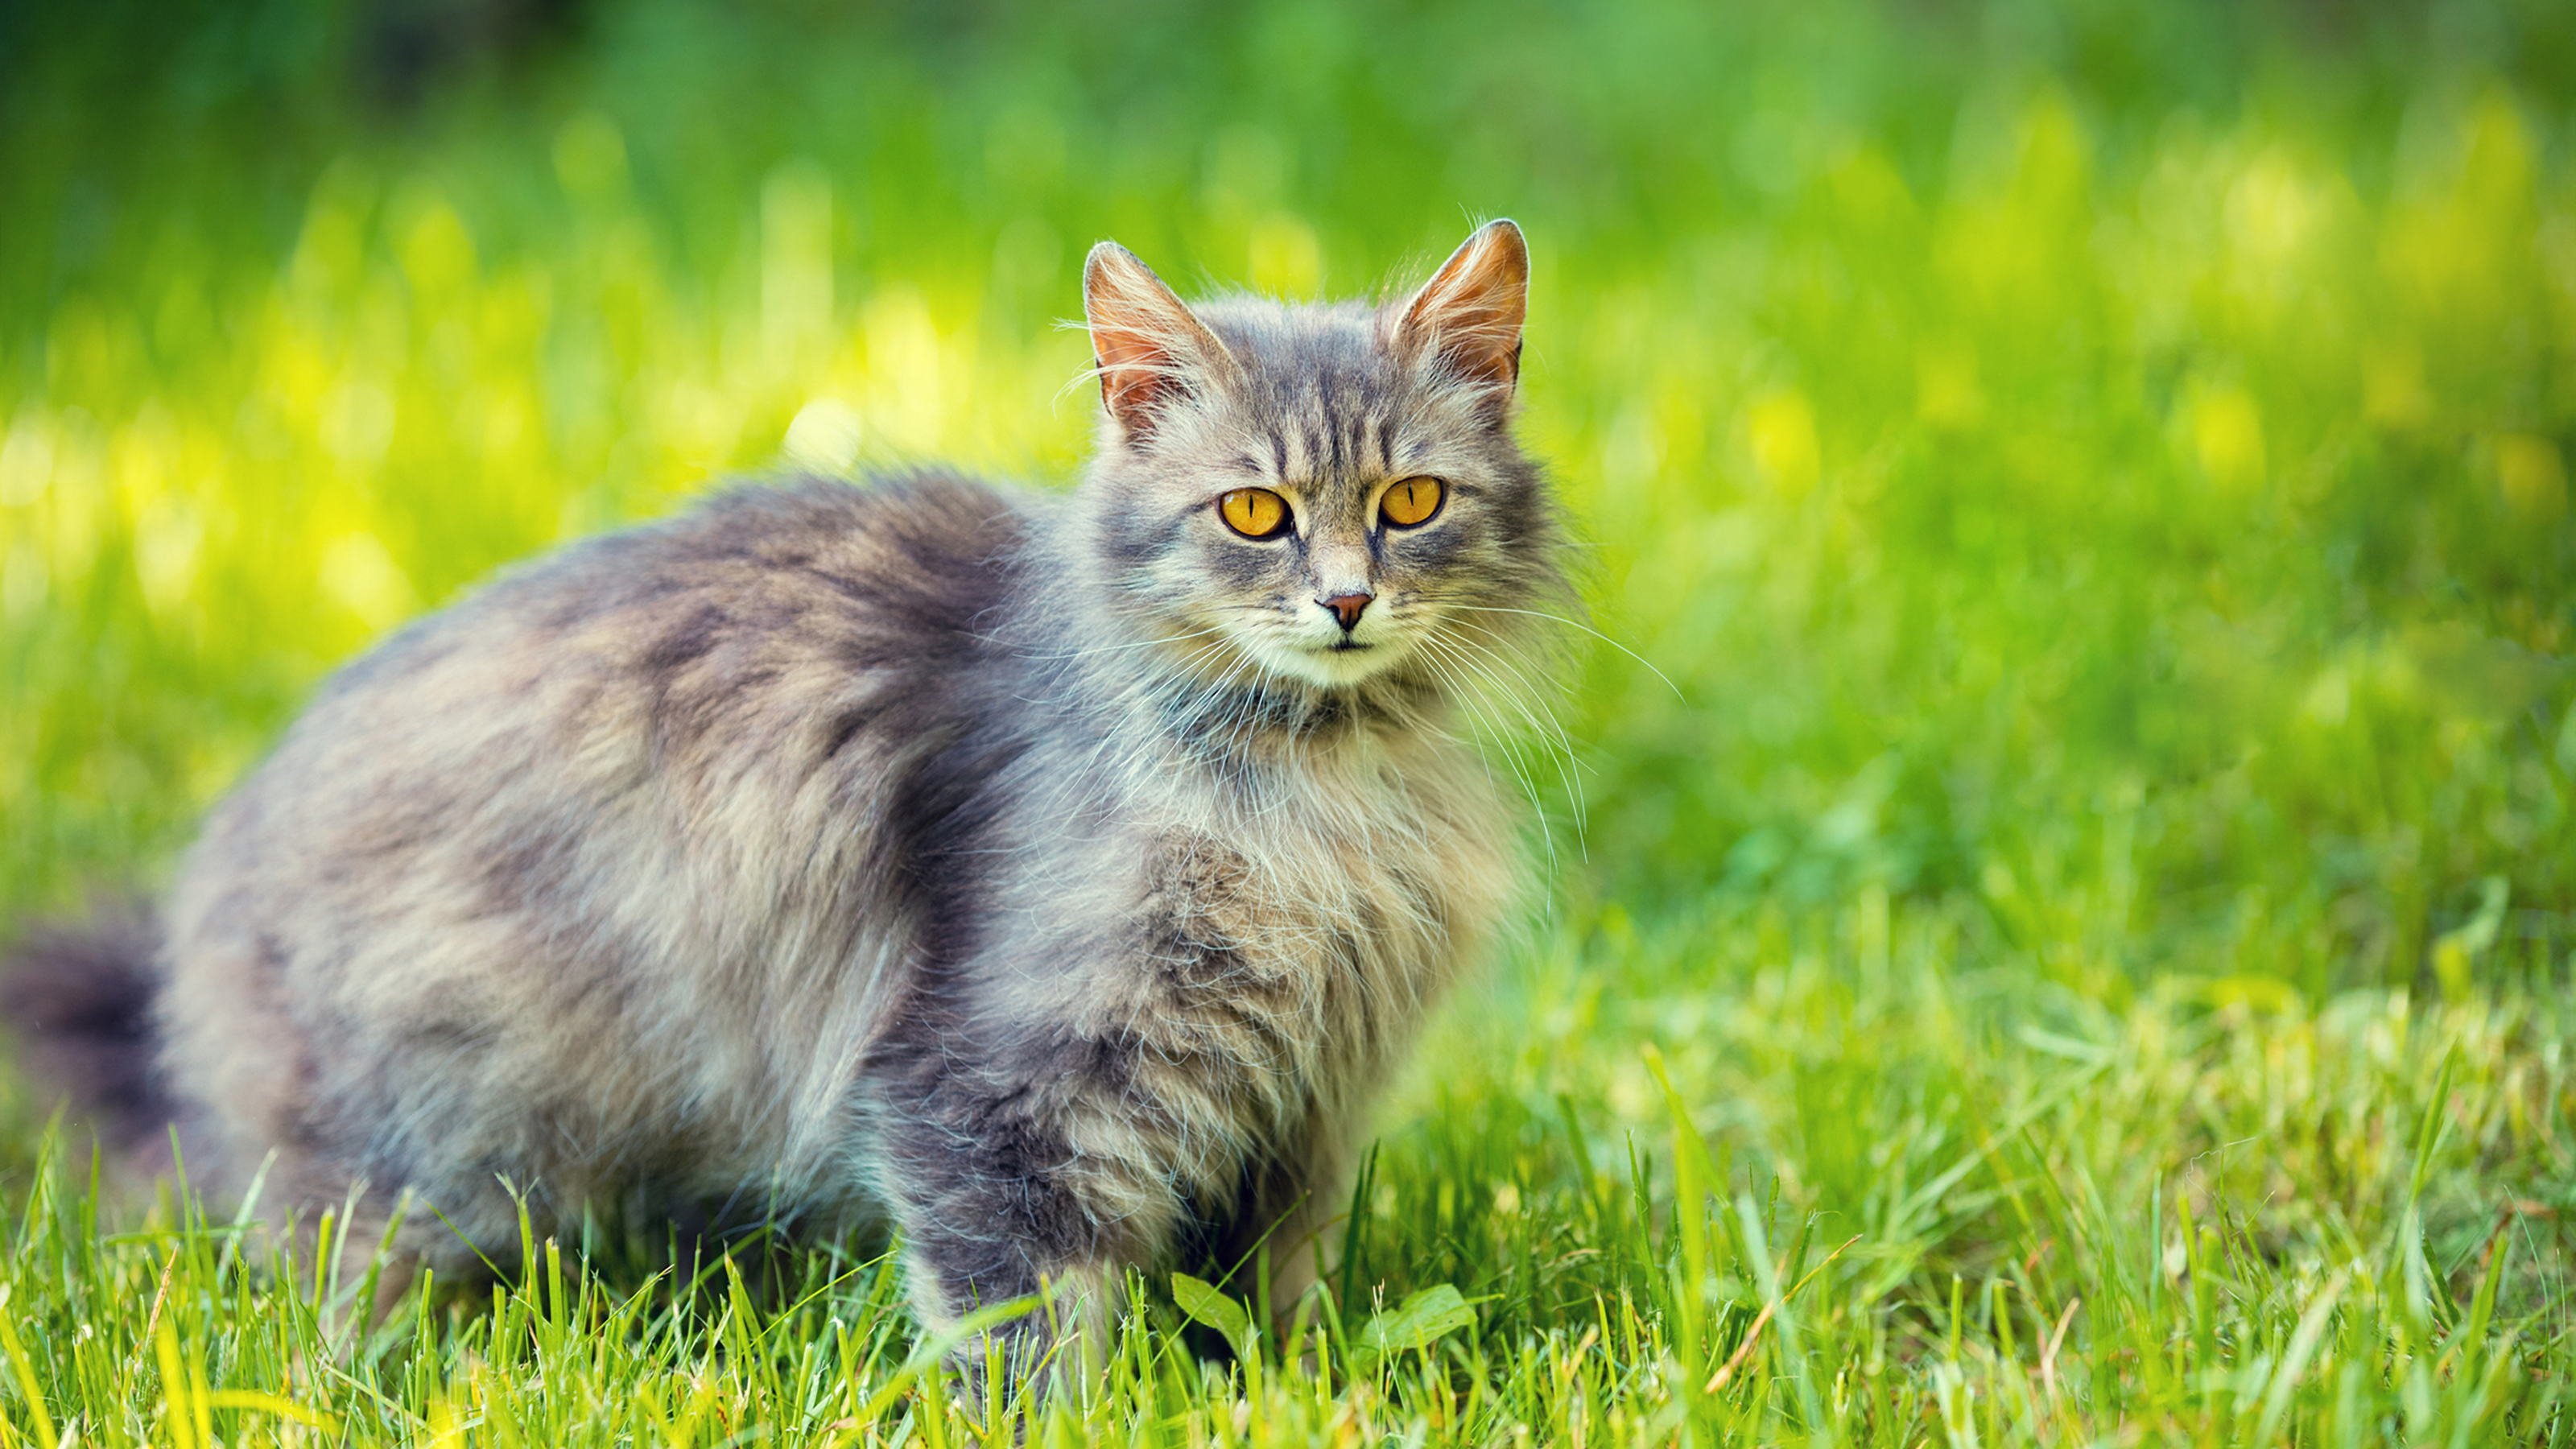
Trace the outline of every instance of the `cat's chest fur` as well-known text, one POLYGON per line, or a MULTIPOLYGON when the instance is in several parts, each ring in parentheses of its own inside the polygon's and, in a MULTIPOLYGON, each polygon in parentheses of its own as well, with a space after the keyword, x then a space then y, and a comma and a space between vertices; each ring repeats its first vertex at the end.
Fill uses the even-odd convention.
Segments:
POLYGON ((1320 1122, 1345 1123, 1410 1040, 1427 1010, 1481 946, 1520 884, 1509 821, 1469 746, 1449 738, 1374 735, 1363 729, 1252 768, 1213 768, 1172 755, 1128 773, 1116 794, 1013 849, 975 974, 992 1010, 1025 1024, 1008 1036, 1029 1059, 1056 1063, 1075 1150, 1134 1153, 1139 1134, 1168 1137, 1161 1155, 1173 1176, 1201 1195, 1223 1196, 1243 1162, 1297 1143, 1320 1122))
POLYGON ((1256 1055, 1297 1076, 1322 1079, 1368 1068, 1447 982, 1512 893, 1514 872, 1501 811, 1454 742, 1357 739, 1308 759, 1236 777, 1174 769, 1158 789, 1126 801, 1126 817, 1112 829, 1115 889, 1101 893, 1097 876, 1083 889, 1093 894, 1086 927, 1126 934, 1125 950, 1087 954, 1071 980, 1095 992, 1096 1012, 1157 1010, 1256 1020, 1272 1033, 1256 1055))

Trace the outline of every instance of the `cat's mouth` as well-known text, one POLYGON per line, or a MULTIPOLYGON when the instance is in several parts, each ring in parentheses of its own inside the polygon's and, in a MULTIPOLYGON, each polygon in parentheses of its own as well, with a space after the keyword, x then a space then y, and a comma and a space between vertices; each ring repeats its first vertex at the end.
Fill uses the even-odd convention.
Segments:
POLYGON ((1366 640, 1345 636, 1329 640, 1273 638, 1238 638, 1238 644, 1255 660, 1277 674, 1312 687, 1329 689, 1353 687, 1380 673, 1404 652, 1395 639, 1366 640))
POLYGON ((1400 665, 1413 653, 1427 619, 1397 616, 1396 600, 1389 600, 1384 614, 1373 608, 1354 631, 1344 632, 1314 610, 1247 609, 1250 618, 1238 617, 1215 625, 1232 647, 1212 655, 1198 645, 1184 645, 1185 669, 1212 680, 1237 678, 1247 664, 1259 675, 1316 689, 1334 690, 1358 687, 1400 665))
POLYGON ((1304 641, 1287 649, 1269 651, 1275 667, 1310 684, 1326 688, 1350 688, 1381 674, 1406 653, 1401 636, 1367 639, 1345 636, 1333 639, 1304 641))

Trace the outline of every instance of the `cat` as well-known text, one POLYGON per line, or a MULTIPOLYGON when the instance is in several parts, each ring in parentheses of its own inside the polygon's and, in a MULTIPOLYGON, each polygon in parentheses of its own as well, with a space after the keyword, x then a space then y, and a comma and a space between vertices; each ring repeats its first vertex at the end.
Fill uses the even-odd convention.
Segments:
POLYGON ((394 1247, 449 1280, 514 1250, 522 1202, 540 1233, 602 1199, 757 1206, 792 1222, 892 1221, 924 1324, 1044 1291, 1065 1306, 992 1329, 1020 1371, 1113 1312, 1124 1274, 1198 1242, 1227 1263, 1266 1243, 1283 1305, 1316 1282, 1318 1231, 1345 1205, 1353 1132, 1429 1008, 1489 941, 1528 885, 1513 812, 1468 734, 1476 693, 1533 679, 1547 615, 1569 604, 1558 506, 1512 432, 1529 270, 1523 233, 1504 220, 1479 228, 1417 292, 1388 304, 1293 305, 1239 296, 1190 306, 1114 242, 1089 253, 1082 288, 1103 405, 1094 461, 1070 495, 1028 493, 942 471, 735 487, 679 518, 570 545, 401 630, 332 676, 270 757, 211 812, 145 947, 53 940, 18 977, 21 1026, 157 1052, 156 1107, 177 1122, 192 1174, 310 1211, 359 1195, 362 1243, 411 1195, 394 1247), (150 988, 149 1013, 62 1005, 65 968, 103 997, 150 988))

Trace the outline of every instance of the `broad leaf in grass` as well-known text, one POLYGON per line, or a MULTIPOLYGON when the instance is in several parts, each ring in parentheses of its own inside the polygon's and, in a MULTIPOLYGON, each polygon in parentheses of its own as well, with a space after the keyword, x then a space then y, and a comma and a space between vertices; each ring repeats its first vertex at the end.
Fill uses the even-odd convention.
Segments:
POLYGON ((1414 1291, 1396 1307, 1373 1316, 1360 1332, 1352 1353, 1365 1369, 1372 1368, 1386 1357, 1410 1349, 1427 1350, 1432 1343, 1461 1328, 1474 1325, 1477 1313, 1455 1286, 1444 1283, 1414 1291))
POLYGON ((1174 1273, 1172 1281, 1173 1295, 1176 1303, 1191 1320, 1221 1333, 1239 1360, 1251 1358, 1255 1336, 1249 1314, 1245 1307, 1208 1283, 1186 1274, 1174 1273))

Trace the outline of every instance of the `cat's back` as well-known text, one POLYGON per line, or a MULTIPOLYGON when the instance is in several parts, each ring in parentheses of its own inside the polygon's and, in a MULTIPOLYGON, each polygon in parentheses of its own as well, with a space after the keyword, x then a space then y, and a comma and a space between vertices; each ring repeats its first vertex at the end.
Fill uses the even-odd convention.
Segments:
MULTIPOLYGON (((317 1099, 391 1091, 541 1093, 540 1069, 599 1102, 565 1104, 577 1137, 617 1093, 654 1095, 631 1064, 579 1061, 585 1042, 634 1053, 659 1030, 699 1033, 696 1070, 733 1079, 667 1084, 705 1101, 740 1095, 743 1079, 792 1073, 799 1043, 774 1023, 863 1013, 902 944, 892 938, 918 834, 924 768, 994 720, 996 621, 1009 602, 1031 501, 967 479, 932 473, 861 487, 822 481, 737 489, 667 522, 589 540, 515 570, 388 640, 332 678, 270 759, 212 814, 174 894, 164 1015, 174 1076, 199 1099, 268 1099, 252 1136, 316 1131, 317 1099)), ((380 1099, 350 1116, 350 1132, 430 1107, 380 1099)))
MULTIPOLYGON (((975 480, 929 473, 865 487, 823 480, 736 488, 675 519, 584 541, 512 570, 385 641, 338 672, 236 799, 366 814, 377 831, 410 816, 453 831, 470 812, 557 793, 658 799, 667 806, 716 812, 755 781, 783 790, 851 774, 896 739, 937 735, 974 707, 958 693, 972 688, 1015 570, 1026 502, 975 480), (399 780, 412 799, 384 795, 399 780)), ((226 808, 211 825, 210 837, 243 812, 226 808)))

